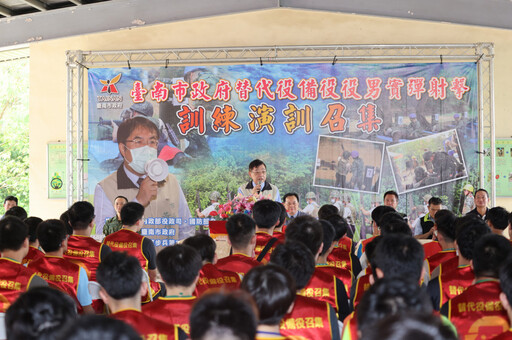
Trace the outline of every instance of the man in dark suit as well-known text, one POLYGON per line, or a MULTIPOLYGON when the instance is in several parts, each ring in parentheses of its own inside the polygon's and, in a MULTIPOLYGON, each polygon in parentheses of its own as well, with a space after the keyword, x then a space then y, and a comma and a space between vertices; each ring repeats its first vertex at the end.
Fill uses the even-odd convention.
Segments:
POLYGON ((299 216, 307 215, 307 214, 300 210, 299 201, 299 197, 297 193, 288 193, 283 196, 284 207, 285 206, 287 213, 286 218, 285 225, 288 225, 290 221, 299 216))

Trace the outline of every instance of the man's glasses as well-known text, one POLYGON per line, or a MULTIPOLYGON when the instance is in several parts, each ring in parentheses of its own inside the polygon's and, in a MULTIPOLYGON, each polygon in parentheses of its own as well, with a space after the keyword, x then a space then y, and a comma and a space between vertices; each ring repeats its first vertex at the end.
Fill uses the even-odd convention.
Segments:
POLYGON ((154 139, 153 138, 148 141, 146 141, 141 138, 135 138, 132 140, 126 140, 126 142, 129 142, 134 144, 136 148, 148 145, 153 148, 157 148, 158 144, 158 140, 154 139))

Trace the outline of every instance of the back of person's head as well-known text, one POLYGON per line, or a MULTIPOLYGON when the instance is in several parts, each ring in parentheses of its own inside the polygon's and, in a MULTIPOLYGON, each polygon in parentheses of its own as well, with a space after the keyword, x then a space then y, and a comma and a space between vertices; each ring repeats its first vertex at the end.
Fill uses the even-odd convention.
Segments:
POLYGON ((510 241, 502 236, 494 234, 483 235, 476 243, 474 250, 474 257, 472 261, 475 277, 488 277, 499 278, 499 270, 501 266, 505 261, 510 253, 511 249, 510 241))
POLYGON ((108 317, 104 315, 84 315, 68 324, 56 340, 90 340, 94 339, 109 340, 142 340, 142 339, 135 329, 131 326, 123 321, 108 317))
POLYGON ((303 289, 309 282, 315 270, 315 260, 314 256, 307 246, 298 241, 288 240, 283 244, 279 244, 272 253, 270 259, 270 263, 280 266, 288 271, 294 279, 298 290, 303 289))
POLYGON ((461 228, 456 236, 456 241, 459 252, 462 257, 468 260, 472 260, 474 256, 474 248, 477 241, 483 236, 491 233, 490 228, 479 218, 471 221, 475 222, 466 224, 461 228))
POLYGON ((69 215, 68 210, 66 210, 60 215, 59 220, 65 225, 67 233, 70 235, 74 234, 73 233, 73 230, 70 224, 69 219, 69 215))
POLYGON ((164 282, 169 286, 179 286, 188 287, 195 283, 197 277, 202 266, 202 260, 200 254, 192 247, 186 245, 176 244, 178 245, 168 246, 159 252, 156 259, 157 268, 164 282))
POLYGON ((455 229, 455 225, 456 217, 454 213, 449 210, 443 209, 437 212, 434 219, 437 227, 437 232, 441 234, 449 242, 453 242, 456 236, 455 229))
POLYGON ((256 225, 255 221, 249 216, 247 214, 239 213, 240 214, 235 214, 229 217, 226 223, 226 228, 228 235, 229 240, 234 248, 243 248, 249 245, 250 242, 255 233, 255 229, 256 225))
POLYGON ((29 242, 32 243, 36 241, 37 239, 37 228, 39 224, 43 221, 41 218, 31 216, 24 220, 24 222, 28 229, 29 238, 29 242))
POLYGON ((215 340, 219 339, 236 340, 251 340, 255 338, 257 326, 257 308, 248 293, 237 291, 229 293, 213 290, 204 294, 194 305, 190 314, 190 336, 192 340, 215 340))
POLYGON ((5 323, 7 339, 12 340, 53 340, 64 325, 76 318, 77 316, 76 306, 73 300, 66 294, 58 290, 47 287, 37 287, 31 289, 20 295, 16 301, 7 309, 5 316, 5 323))
POLYGON ((278 205, 280 209, 280 211, 279 224, 275 227, 278 228, 279 228, 283 226, 286 221, 287 213, 286 209, 282 203, 278 202, 276 202, 278 205))
POLYGON ((259 310, 259 324, 268 325, 278 325, 283 317, 287 313, 295 298, 296 294, 296 288, 294 280, 287 270, 279 266, 270 264, 263 266, 258 266, 253 268, 245 275, 241 284, 241 288, 251 294, 259 310))
POLYGON ((331 215, 339 215, 340 211, 339 210, 335 205, 329 204, 325 204, 320 207, 318 211, 318 218, 327 220, 331 215))
POLYGON ((501 230, 505 230, 507 228, 508 224, 508 217, 509 213, 508 212, 505 208, 501 207, 493 207, 487 211, 485 218, 486 221, 490 221, 495 229, 501 230))
POLYGON ((99 283, 109 296, 117 300, 134 297, 141 288, 142 274, 142 268, 139 261, 135 257, 131 256, 124 252, 112 252, 105 257, 102 262, 98 265, 96 274, 97 282, 99 283))
POLYGON ((332 226, 334 227, 335 233, 334 241, 337 241, 346 235, 348 228, 348 224, 344 218, 339 215, 335 214, 335 215, 328 216, 325 220, 331 223, 332 226))
POLYGON ((323 245, 324 245, 320 254, 320 256, 324 256, 327 252, 331 246, 334 240, 335 235, 335 231, 334 228, 330 222, 325 220, 319 220, 322 226, 323 234, 323 245))
POLYGON ((69 223, 74 230, 82 230, 87 229, 95 217, 94 213, 94 209, 93 205, 89 202, 85 201, 78 201, 73 204, 68 210, 69 223))
POLYGON ((421 277, 424 257, 424 250, 420 243, 412 237, 400 234, 392 234, 384 236, 377 246, 373 258, 371 265, 373 270, 374 277, 376 277, 376 270, 380 269, 385 277, 398 279, 409 278, 416 281, 418 284, 421 277))
POLYGON ((374 208, 371 213, 371 217, 377 226, 380 226, 382 216, 390 212, 396 212, 396 210, 391 207, 383 205, 382 205, 374 208))
POLYGON ((312 253, 316 255, 321 246, 323 242, 323 232, 321 223, 313 217, 306 215, 302 216, 299 216, 295 218, 290 222, 285 231, 285 236, 286 240, 294 240, 299 241, 303 243, 309 248, 312 253))
POLYGON ((370 265, 373 260, 375 252, 375 250, 380 241, 382 240, 383 236, 377 236, 367 244, 365 248, 365 254, 370 265))
POLYGON ((501 267, 499 274, 500 284, 500 286, 502 291, 505 295, 510 306, 512 306, 512 256, 509 256, 506 260, 501 267))
POLYGON ((28 236, 28 229, 26 225, 18 218, 10 216, 11 217, 4 217, 0 222, 0 252, 7 250, 17 251, 21 248, 24 242, 28 236))
POLYGON ((380 217, 380 221, 379 227, 382 235, 384 236, 390 234, 402 234, 412 236, 412 232, 408 224, 404 220, 402 216, 396 212, 392 211, 384 214, 380 217))
POLYGON ((256 202, 253 207, 252 216, 258 228, 269 229, 275 226, 279 221, 281 213, 281 209, 275 201, 265 199, 256 202))
POLYGON ((4 216, 12 216, 17 217, 22 220, 22 221, 26 219, 28 215, 26 211, 23 207, 17 206, 15 206, 6 211, 4 216))
POLYGON ((460 217, 456 218, 454 225, 455 226, 455 230, 456 240, 457 238, 459 233, 469 225, 480 224, 485 225, 488 229, 488 225, 480 218, 472 214, 467 214, 467 215, 460 217))
POLYGON ((53 252, 59 250, 63 242, 68 236, 66 228, 61 220, 53 219, 42 221, 37 228, 37 238, 39 241, 41 248, 46 252, 53 252))
POLYGON ((202 261, 207 261, 205 262, 213 263, 215 255, 216 248, 216 244, 214 240, 210 236, 203 234, 198 234, 193 236, 189 237, 183 241, 183 244, 187 245, 195 249, 200 254, 202 261))
POLYGON ((364 336, 365 331, 373 327, 378 321, 383 319, 388 316, 402 313, 419 312, 432 313, 433 308, 426 291, 419 286, 418 281, 407 278, 403 278, 399 280, 395 278, 385 278, 376 281, 364 294, 358 306, 356 314, 358 328, 364 336))
POLYGON ((132 226, 136 224, 139 220, 143 218, 144 214, 144 208, 141 204, 134 202, 127 202, 121 209, 120 215, 122 224, 128 226, 132 226))

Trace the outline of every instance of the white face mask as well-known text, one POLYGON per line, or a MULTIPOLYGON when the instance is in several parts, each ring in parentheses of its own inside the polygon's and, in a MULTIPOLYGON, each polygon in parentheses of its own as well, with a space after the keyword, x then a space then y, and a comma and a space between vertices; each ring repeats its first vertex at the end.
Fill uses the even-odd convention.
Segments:
POLYGON ((142 147, 134 149, 129 149, 131 153, 132 160, 129 164, 132 169, 136 172, 140 174, 145 174, 145 164, 149 161, 157 158, 157 149, 151 147, 147 145, 142 147))

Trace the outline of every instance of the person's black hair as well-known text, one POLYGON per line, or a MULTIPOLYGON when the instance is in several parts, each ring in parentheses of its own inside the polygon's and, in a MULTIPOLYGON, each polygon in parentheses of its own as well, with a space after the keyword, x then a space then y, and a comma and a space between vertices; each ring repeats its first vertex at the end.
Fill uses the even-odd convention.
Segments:
POLYGON ((315 270, 315 258, 311 251, 303 243, 296 241, 287 241, 283 244, 279 244, 272 253, 270 259, 270 263, 280 266, 287 270, 291 274, 295 281, 297 290, 303 289, 309 282, 315 270))
POLYGON ((500 286, 503 293, 505 294, 508 301, 511 306, 512 306, 512 256, 509 256, 503 264, 500 269, 499 276, 500 282, 500 286))
POLYGON ((4 216, 12 216, 17 217, 21 220, 23 221, 24 220, 28 217, 28 215, 26 211, 23 207, 18 206, 14 206, 5 212, 4 216))
POLYGON ((486 194, 487 198, 489 198, 489 194, 487 190, 482 188, 480 188, 476 190, 474 194, 475 197, 477 193, 480 192, 484 192, 486 194))
POLYGON ((339 240, 344 236, 346 235, 348 228, 348 224, 346 220, 342 217, 341 216, 336 214, 337 215, 331 215, 324 219, 329 222, 330 222, 333 227, 334 227, 335 233, 334 241, 338 241, 339 240))
POLYGON ((68 235, 72 235, 73 234, 73 230, 69 222, 69 215, 68 210, 66 210, 60 215, 59 220, 62 221, 66 228, 67 233, 68 235))
POLYGON ((433 313, 433 308, 426 291, 419 286, 419 281, 405 277, 400 279, 384 277, 378 280, 366 291, 358 305, 356 315, 358 328, 364 336, 365 331, 373 327, 378 321, 395 314, 415 312, 433 313))
POLYGON ((378 225, 376 226, 380 226, 382 216, 387 213, 391 212, 395 212, 397 211, 393 208, 388 206, 382 205, 381 205, 374 208, 371 213, 371 217, 373 221, 378 225))
POLYGON ((93 205, 89 202, 85 201, 78 201, 73 204, 68 210, 69 222, 73 230, 83 230, 87 229, 90 224, 93 220, 95 216, 94 213, 94 209, 93 205))
POLYGON ((198 275, 202 265, 202 260, 200 254, 193 248, 187 245, 177 244, 178 245, 169 246, 160 251, 157 255, 156 262, 158 270, 164 282, 169 286, 183 286, 187 287, 193 284, 198 275))
POLYGON ((9 216, 11 217, 4 217, 0 222, 0 251, 11 250, 16 251, 20 249, 28 236, 28 227, 19 219, 15 217, 9 216))
POLYGON ((29 242, 32 243, 36 241, 37 239, 37 228, 39 224, 43 221, 41 218, 32 216, 24 220, 24 222, 28 229, 29 238, 29 242))
POLYGON ((120 198, 124 199, 127 204, 129 201, 125 196, 119 195, 115 197, 114 202, 119 198, 120 198))
POLYGON ((118 129, 117 136, 118 143, 127 145, 126 144, 128 138, 135 129, 139 127, 143 127, 149 130, 155 131, 157 136, 156 138, 158 141, 160 134, 159 129, 153 121, 145 117, 138 116, 133 118, 128 119, 120 124, 118 129))
POLYGON ((328 218, 332 215, 339 215, 340 213, 339 209, 334 205, 330 204, 325 204, 320 207, 318 213, 318 218, 328 220, 328 218))
POLYGON ((489 277, 498 278, 501 265, 504 263, 511 251, 510 241, 505 238, 505 237, 491 233, 483 236, 475 243, 474 256, 472 261, 475 277, 489 277))
POLYGON ((252 216, 258 228, 269 229, 275 226, 279 221, 280 216, 281 212, 281 208, 279 207, 277 202, 267 199, 262 200, 258 201, 254 204, 252 212, 252 216))
POLYGON ((193 248, 198 251, 201 257, 202 261, 207 261, 205 262, 213 263, 216 249, 216 244, 214 240, 209 236, 205 234, 198 234, 193 236, 189 237, 183 241, 183 244, 187 245, 193 248))
POLYGON ((365 252, 367 259, 371 266, 371 262, 372 262, 374 257, 372 256, 375 254, 375 250, 380 241, 382 240, 383 236, 379 236, 381 235, 375 237, 366 245, 365 250, 365 252))
POLYGON ((459 232, 464 229, 468 226, 474 224, 482 224, 488 227, 489 228, 487 224, 479 217, 473 214, 467 214, 467 215, 460 217, 456 219, 454 224, 455 228, 455 233, 457 239, 459 232))
POLYGON ((399 200, 399 197, 396 191, 392 190, 388 190, 390 191, 385 192, 383 196, 383 198, 384 200, 387 195, 392 195, 396 197, 397 201, 399 200))
POLYGON ((294 280, 288 271, 281 267, 276 265, 269 264, 264 266, 258 266, 253 268, 245 275, 241 284, 241 289, 247 291, 253 298, 258 308, 259 314, 259 324, 268 325, 278 325, 287 312, 294 300, 296 295, 296 288, 294 280))
POLYGON ((28 340, 53 340, 64 325, 76 318, 77 316, 76 304, 68 295, 61 291, 48 287, 37 287, 29 290, 20 295, 16 301, 7 309, 5 316, 5 323, 7 338, 9 340, 15 340, 19 339, 28 340))
POLYGON ((427 152, 424 152, 423 156, 423 160, 425 161, 429 161, 433 155, 434 154, 430 151, 425 151, 427 152))
POLYGON ((379 227, 382 235, 384 236, 390 234, 402 234, 412 236, 412 232, 408 224, 404 220, 402 216, 398 213, 396 211, 392 211, 384 214, 380 217, 380 221, 379 227))
POLYGON ((486 212, 485 219, 486 221, 490 221, 495 229, 501 230, 505 230, 507 228, 508 224, 508 217, 509 213, 508 212, 505 208, 501 207, 493 207, 486 212))
POLYGON ((464 258, 471 261, 474 257, 474 248, 477 241, 483 236, 491 233, 490 229, 481 218, 476 218, 474 219, 468 219, 468 223, 472 221, 475 223, 469 223, 465 224, 463 228, 461 228, 456 237, 457 246, 459 250, 460 255, 464 258))
POLYGON ((419 283, 423 266, 424 254, 423 248, 417 240, 410 236, 399 234, 392 234, 384 236, 377 246, 371 265, 373 270, 374 277, 376 277, 376 268, 380 269, 383 273, 385 277, 399 279, 406 278, 410 278, 419 283))
POLYGON ((437 197, 431 197, 428 202, 429 207, 431 205, 441 205, 443 202, 441 198, 437 197))
POLYGON ((144 214, 144 207, 140 204, 136 202, 127 202, 121 209, 120 215, 122 224, 128 226, 132 226, 136 224, 139 220, 143 218, 144 214))
POLYGON ((256 223, 251 217, 246 214, 241 213, 235 214, 229 217, 226 223, 226 228, 228 235, 228 237, 233 247, 238 248, 243 248, 247 246, 250 242, 255 232, 256 223))
POLYGON ((84 315, 72 322, 68 324, 60 334, 57 340, 89 340, 93 339, 110 340, 143 340, 137 332, 132 326, 120 320, 102 315, 84 315))
POLYGON ((321 256, 325 255, 331 246, 334 241, 335 234, 335 230, 331 223, 329 221, 325 220, 319 220, 322 226, 323 234, 323 248, 320 254, 320 256, 321 256))
POLYGON ((213 290, 200 297, 193 307, 190 314, 190 336, 192 340, 214 339, 215 338, 222 339, 225 335, 231 338, 242 340, 251 340, 255 338, 257 327, 257 312, 251 298, 246 292, 238 291, 229 293, 213 290))
POLYGON ((10 195, 6 197, 5 197, 4 201, 4 205, 7 201, 15 201, 17 206, 18 202, 18 198, 14 196, 10 195))
POLYGON ((441 233, 445 239, 449 242, 454 242, 456 235, 455 228, 455 224, 456 218, 455 214, 449 210, 443 209, 436 212, 434 219, 437 229, 438 233, 441 233))
POLYGON ((509 224, 511 224, 512 226, 512 211, 510 214, 509 212, 508 219, 509 224))
POLYGON ((134 297, 141 288, 142 274, 142 268, 139 261, 134 257, 129 255, 125 252, 112 252, 107 255, 97 267, 96 276, 97 281, 105 290, 109 296, 117 300, 134 297))
POLYGON ((279 228, 283 226, 286 221, 287 213, 286 209, 282 203, 278 202, 275 203, 278 203, 279 209, 280 207, 280 211, 279 224, 275 227, 278 228, 279 228))
POLYGON ((287 197, 292 197, 292 196, 296 197, 298 203, 299 201, 300 203, 299 195, 297 193, 291 192, 293 193, 287 193, 283 196, 282 201, 283 202, 285 202, 287 197))
POLYGON ((66 228, 62 222, 62 221, 55 219, 49 219, 41 222, 37 228, 37 238, 41 247, 46 253, 56 251, 62 246, 62 242, 67 238, 67 233, 66 228))
POLYGON ((285 231, 285 236, 286 240, 294 240, 299 241, 303 243, 309 248, 312 253, 316 255, 321 246, 323 242, 323 232, 321 223, 313 217, 306 215, 295 217, 291 222, 290 222, 285 231))
POLYGON ((254 159, 256 160, 251 161, 248 167, 249 169, 249 171, 262 165, 264 165, 266 170, 266 164, 262 161, 258 159, 254 159))

